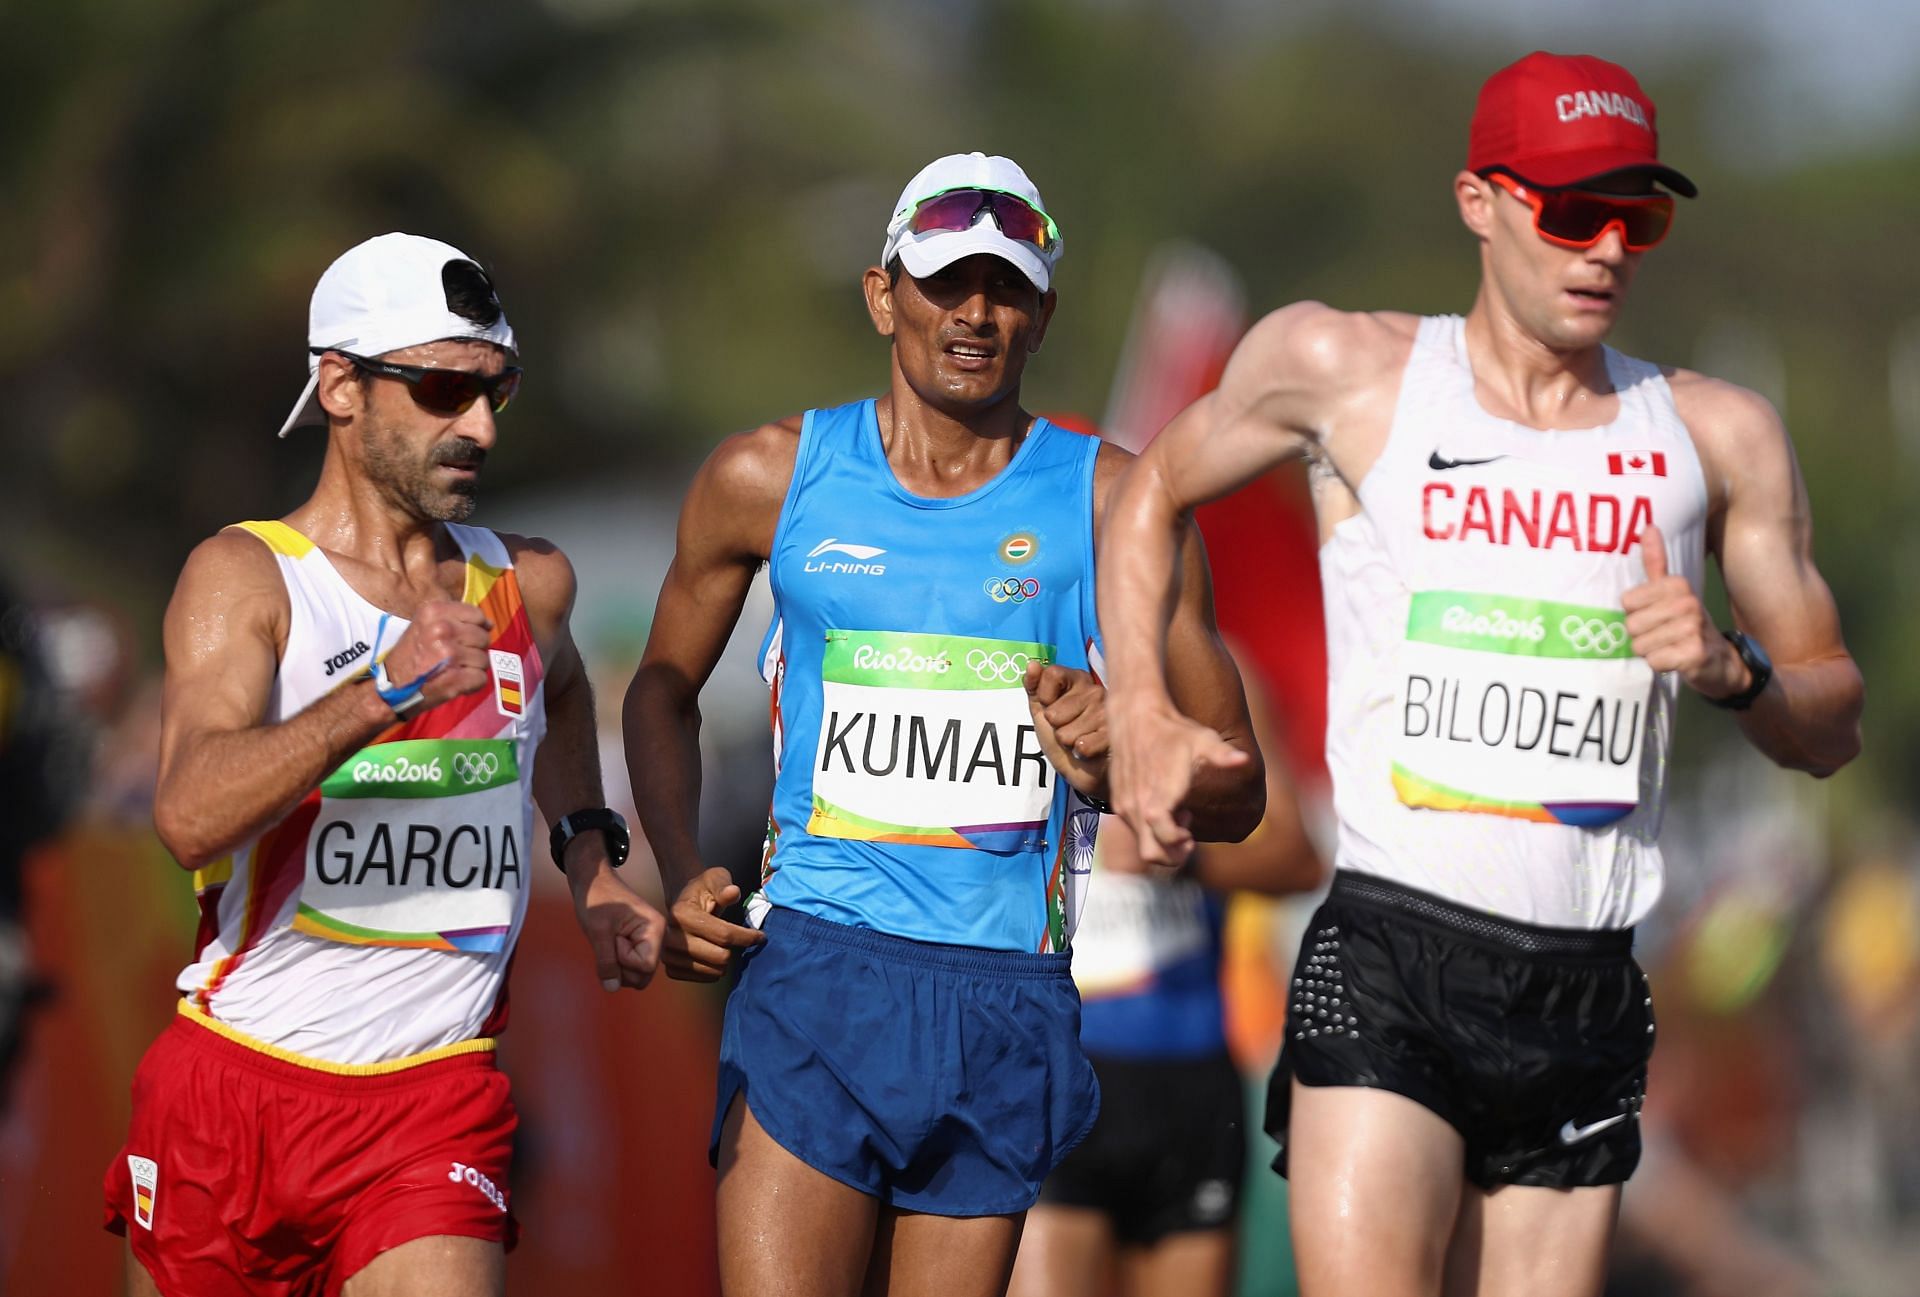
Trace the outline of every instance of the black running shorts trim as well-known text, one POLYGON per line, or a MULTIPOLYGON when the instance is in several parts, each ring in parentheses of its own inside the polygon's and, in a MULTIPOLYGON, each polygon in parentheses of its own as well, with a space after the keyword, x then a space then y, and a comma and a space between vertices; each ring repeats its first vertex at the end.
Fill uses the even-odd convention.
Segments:
POLYGON ((1101 1114, 1088 1138, 1061 1163, 1043 1185, 1039 1203, 1100 1211, 1108 1217, 1118 1243, 1147 1246, 1175 1233, 1229 1228, 1236 1213, 1245 1166, 1244 1094, 1240 1075, 1226 1054, 1179 1060, 1130 1060, 1090 1055, 1102 1092, 1101 1114))
POLYGON ((1632 931, 1541 927, 1513 922, 1369 875, 1341 870, 1307 930, 1290 982, 1287 1032, 1268 1095, 1266 1129, 1282 1146, 1274 1168, 1285 1175, 1291 1085, 1372 1087, 1406 1096, 1445 1119, 1466 1140, 1464 1177, 1483 1188, 1508 1184, 1565 1187, 1624 1183, 1641 1157, 1639 1118, 1654 1035, 1653 1007, 1645 976, 1632 958, 1632 931))

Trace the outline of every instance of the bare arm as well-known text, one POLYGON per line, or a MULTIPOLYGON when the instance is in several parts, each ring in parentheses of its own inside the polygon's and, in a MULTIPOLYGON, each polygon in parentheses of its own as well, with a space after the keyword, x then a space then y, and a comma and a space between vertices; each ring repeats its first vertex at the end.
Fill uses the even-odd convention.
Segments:
MULTIPOLYGON (((258 540, 241 532, 224 532, 202 543, 187 560, 166 614, 163 633, 166 668, 155 828, 182 867, 198 868, 236 848, 285 816, 345 759, 396 721, 365 676, 344 684, 281 724, 264 724, 289 613, 286 592, 272 555, 258 540)), ((429 605, 387 656, 391 677, 408 681, 439 661, 449 663, 423 689, 430 705, 478 689, 486 682, 486 622, 478 609, 451 603, 429 605)))
POLYGON ((1256 739, 1276 754, 1265 763, 1266 794, 1265 813, 1255 830, 1241 842, 1213 844, 1193 856, 1193 875, 1203 886, 1218 892, 1242 890, 1271 895, 1284 895, 1315 890, 1323 881, 1327 869, 1307 831, 1298 793, 1287 770, 1284 737, 1256 673, 1248 676, 1247 706, 1256 739))
POLYGON ((738 889, 726 883, 724 870, 705 868, 698 849, 700 692, 724 650, 759 565, 767 559, 797 452, 799 420, 791 420, 728 439, 704 464, 690 488, 679 521, 676 552, 661 589, 647 646, 626 696, 623 718, 627 758, 635 799, 672 905, 666 957, 670 975, 704 981, 718 976, 734 949, 760 938, 719 920, 715 912, 737 899, 738 889))
MULTIPOLYGON (((1189 513, 1177 518, 1177 568, 1170 596, 1172 608, 1166 631, 1167 691, 1180 713, 1208 727, 1242 757, 1198 768, 1183 807, 1192 818, 1185 828, 1194 838, 1213 841, 1244 839, 1260 822, 1265 794, 1263 766, 1239 672, 1217 629, 1205 545, 1189 513)), ((1105 512, 1134 457, 1118 447, 1104 446, 1096 480, 1097 506, 1104 520, 1105 512)))
MULTIPOLYGON (((1192 781, 1206 787, 1209 769, 1228 771, 1254 749, 1249 733, 1246 749, 1229 742, 1211 726, 1185 716, 1168 671, 1176 617, 1175 557, 1181 530, 1194 507, 1239 488, 1281 463, 1304 453, 1321 437, 1323 407, 1338 370, 1341 315, 1315 303, 1301 303, 1268 316, 1237 347, 1218 390, 1195 403, 1168 425, 1117 483, 1101 536, 1100 614, 1107 655, 1114 805, 1140 835, 1142 858, 1160 864, 1184 858, 1193 838, 1181 821, 1192 781)), ((1232 693, 1242 724, 1245 712, 1236 683, 1232 693)), ((1183 659, 1204 661, 1207 655, 1188 652, 1183 659)))
MULTIPOLYGON (((1781 766, 1825 776, 1832 774, 1859 753, 1864 684, 1843 640, 1834 597, 1813 563, 1811 506, 1783 423, 1767 401, 1739 387, 1694 375, 1675 379, 1676 404, 1700 448, 1711 494, 1721 502, 1708 536, 1721 567, 1736 627, 1758 639, 1775 665, 1772 681, 1738 720, 1749 741, 1781 766)), ((1712 623, 1684 578, 1667 574, 1656 531, 1649 535, 1649 580, 1623 597, 1635 650, 1657 670, 1677 670, 1688 685, 1711 699, 1739 694, 1751 683, 1751 673, 1712 623)))
MULTIPOLYGON (((546 672, 543 687, 548 730, 537 755, 534 777, 534 799, 548 827, 572 812, 605 804, 592 686, 570 631, 570 617, 577 593, 576 575, 565 554, 545 540, 503 536, 511 551, 536 638, 543 646, 546 672)), ((562 865, 573 897, 578 921, 593 951, 597 975, 604 989, 643 988, 653 976, 664 936, 665 918, 617 875, 602 834, 584 833, 569 840, 562 865)))

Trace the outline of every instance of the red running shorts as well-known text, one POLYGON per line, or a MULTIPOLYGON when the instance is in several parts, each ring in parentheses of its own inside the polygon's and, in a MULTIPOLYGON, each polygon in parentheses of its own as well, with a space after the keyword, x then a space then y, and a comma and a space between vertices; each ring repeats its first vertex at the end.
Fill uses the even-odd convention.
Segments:
POLYGON ((134 1077, 130 1136, 105 1175, 105 1227, 130 1237, 132 1251, 167 1297, 332 1297, 379 1253, 416 1238, 453 1234, 514 1245, 517 1229, 506 1199, 511 1141, 518 1119, 492 1051, 465 1052, 389 1072, 361 1076, 322 1070, 261 1052, 183 1014, 149 1048, 134 1077))

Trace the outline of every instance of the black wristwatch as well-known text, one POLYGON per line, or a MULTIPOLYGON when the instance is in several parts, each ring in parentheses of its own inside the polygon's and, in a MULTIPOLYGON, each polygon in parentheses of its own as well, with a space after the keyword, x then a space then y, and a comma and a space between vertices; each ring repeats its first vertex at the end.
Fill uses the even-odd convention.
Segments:
POLYGON ((625 862, 630 852, 630 834, 624 818, 612 809, 602 807, 575 811, 563 817, 553 825, 550 837, 550 851, 556 865, 565 874, 564 853, 567 845, 575 836, 599 829, 604 835, 611 864, 617 868, 625 862))
POLYGON ((1773 669, 1770 658, 1759 643, 1740 630, 1723 632, 1751 673, 1751 684, 1738 694, 1717 698, 1702 694, 1706 701, 1718 707, 1739 711, 1747 710, 1766 688, 1772 677, 1773 669))

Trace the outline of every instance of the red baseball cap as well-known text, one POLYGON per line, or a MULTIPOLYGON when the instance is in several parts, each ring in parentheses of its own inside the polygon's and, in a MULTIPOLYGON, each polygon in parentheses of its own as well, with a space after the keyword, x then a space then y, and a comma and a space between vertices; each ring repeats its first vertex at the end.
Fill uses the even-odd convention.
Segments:
POLYGON ((1467 169, 1478 173, 1497 167, 1544 188, 1564 187, 1620 170, 1641 169, 1674 192, 1690 198, 1697 196, 1697 187, 1681 173, 1659 163, 1654 105, 1628 70, 1598 57, 1535 52, 1493 74, 1481 88, 1471 127, 1467 169))

